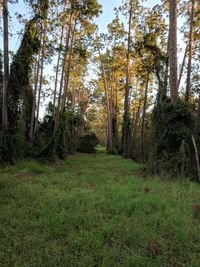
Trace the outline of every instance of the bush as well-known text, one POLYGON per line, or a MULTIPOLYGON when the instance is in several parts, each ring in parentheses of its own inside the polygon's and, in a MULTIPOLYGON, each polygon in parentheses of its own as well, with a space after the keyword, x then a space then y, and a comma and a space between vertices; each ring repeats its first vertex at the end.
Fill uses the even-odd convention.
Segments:
POLYGON ((94 133, 92 134, 85 135, 80 137, 78 143, 78 152, 87 153, 94 153, 96 152, 95 148, 98 143, 98 140, 95 134, 94 133))
POLYGON ((17 155, 14 144, 14 139, 12 134, 11 134, 7 131, 0 131, 0 165, 3 165, 9 163, 13 165, 17 158, 17 155))
POLYGON ((194 129, 194 117, 191 105, 180 100, 176 104, 172 103, 168 98, 157 104, 154 109, 153 114, 152 121, 152 125, 153 151, 152 155, 150 160, 153 165, 154 170, 161 171, 161 169, 169 171, 173 173, 180 173, 182 161, 181 146, 183 139, 188 148, 187 155, 186 155, 189 159, 190 155, 190 151, 192 147, 191 139, 194 129))

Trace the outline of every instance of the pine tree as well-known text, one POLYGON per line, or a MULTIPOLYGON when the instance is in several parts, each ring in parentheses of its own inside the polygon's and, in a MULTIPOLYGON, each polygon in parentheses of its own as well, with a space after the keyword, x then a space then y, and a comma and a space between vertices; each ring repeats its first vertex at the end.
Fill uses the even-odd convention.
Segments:
POLYGON ((8 2, 7 0, 3 0, 3 31, 4 49, 4 71, 3 90, 3 97, 2 116, 2 125, 3 129, 7 130, 8 128, 8 90, 9 72, 9 53, 8 28, 8 2))
POLYGON ((169 35, 169 51, 170 71, 170 96, 173 103, 175 103, 178 99, 178 84, 177 65, 177 0, 170 0, 170 16, 169 35))

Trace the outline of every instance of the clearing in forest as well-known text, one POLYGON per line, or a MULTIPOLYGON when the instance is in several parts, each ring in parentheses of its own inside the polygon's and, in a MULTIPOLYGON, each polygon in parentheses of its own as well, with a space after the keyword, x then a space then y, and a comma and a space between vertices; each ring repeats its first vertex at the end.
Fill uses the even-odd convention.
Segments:
POLYGON ((200 226, 200 202, 199 185, 185 180, 171 181, 167 179, 147 177, 142 171, 142 166, 137 164, 130 160, 124 160, 117 156, 110 156, 101 151, 94 155, 77 154, 64 161, 49 165, 32 161, 26 161, 19 163, 15 166, 5 168, 0 171, 0 235, 1 239, 0 246, 0 266, 81 266, 106 266, 110 267, 123 266, 153 266, 200 266, 200 244, 199 240, 200 226))

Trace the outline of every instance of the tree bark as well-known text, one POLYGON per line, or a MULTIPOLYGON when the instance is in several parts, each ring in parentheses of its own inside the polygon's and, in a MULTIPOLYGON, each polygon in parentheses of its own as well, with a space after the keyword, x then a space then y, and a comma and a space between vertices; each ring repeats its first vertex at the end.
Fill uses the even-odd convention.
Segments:
POLYGON ((102 76, 103 80, 105 96, 106 104, 107 122, 107 146, 108 152, 112 152, 113 148, 112 131, 112 127, 111 114, 109 96, 107 83, 105 70, 102 58, 101 52, 99 47, 97 47, 99 55, 101 67, 102 76))
POLYGON ((61 36, 61 38, 59 48, 58 56, 57 60, 56 73, 55 82, 54 93, 53 108, 54 108, 53 113, 53 117, 55 120, 56 112, 56 98, 57 92, 58 78, 59 70, 61 55, 61 48, 63 40, 64 29, 64 25, 62 25, 61 36))
POLYGON ((170 19, 169 38, 169 51, 170 71, 170 78, 169 76, 170 84, 170 94, 171 100, 174 104, 178 99, 178 88, 177 61, 177 0, 170 0, 170 19))
POLYGON ((3 0, 3 35, 4 53, 4 68, 3 87, 3 97, 2 116, 2 126, 4 130, 7 130, 8 128, 8 90, 9 72, 9 48, 8 29, 8 2, 7 0, 3 0))
POLYGON ((122 145, 123 155, 126 159, 128 157, 129 153, 129 147, 130 127, 130 117, 129 111, 130 107, 130 98, 129 100, 130 94, 130 55, 131 39, 131 35, 132 17, 133 13, 132 6, 132 2, 130 1, 129 21, 128 39, 127 50, 127 54, 126 73, 126 78, 125 91, 124 110, 123 122, 122 135, 122 145))
POLYGON ((35 118, 36 104, 36 100, 38 84, 39 77, 40 65, 40 58, 41 50, 39 50, 38 59, 36 63, 35 76, 35 83, 34 90, 33 95, 34 93, 32 107, 31 121, 29 135, 29 142, 31 143, 33 141, 34 135, 34 128, 35 118))
POLYGON ((199 93, 198 101, 197 114, 198 119, 200 123, 200 95, 199 93))
POLYGON ((195 152, 196 161, 197 167, 197 172, 199 183, 200 181, 200 171, 199 156, 198 151, 196 143, 194 136, 192 136, 192 140, 195 152))
POLYGON ((73 50, 74 41, 76 26, 77 22, 77 18, 75 18, 75 19, 72 32, 70 48, 69 54, 67 62, 67 69, 65 71, 64 88, 62 101, 61 110, 61 114, 64 111, 66 103, 67 92, 68 90, 70 77, 71 65, 71 61, 73 50))
POLYGON ((188 44, 185 49, 185 51, 183 59, 181 66, 180 73, 179 74, 178 85, 178 89, 179 89, 181 82, 182 77, 184 68, 187 55, 188 49, 188 44))
POLYGON ((187 75, 186 86, 185 101, 187 102, 189 101, 191 81, 191 74, 192 62, 193 46, 193 28, 194 12, 194 0, 192 0, 191 3, 192 4, 190 18, 190 24, 189 41, 189 51, 188 60, 187 75))
POLYGON ((131 150, 129 155, 131 159, 132 158, 133 160, 134 156, 134 146, 135 148, 136 135, 138 127, 140 115, 141 107, 141 103, 139 100, 139 106, 135 114, 134 115, 134 125, 132 131, 131 137, 130 148, 131 150))
POLYGON ((47 30, 47 26, 46 19, 44 20, 43 37, 43 43, 41 53, 41 57, 40 70, 40 74, 39 85, 38 92, 37 107, 36 116, 35 127, 34 131, 35 133, 38 129, 39 112, 40 110, 40 101, 42 88, 43 82, 43 78, 44 64, 44 60, 46 44, 47 30))
POLYGON ((58 103, 56 115, 54 129, 54 135, 57 130, 59 123, 59 121, 61 109, 62 95, 63 87, 65 72, 67 61, 68 50, 69 46, 71 33, 72 29, 73 13, 71 12, 70 14, 68 26, 66 40, 66 46, 64 55, 63 59, 63 63, 61 76, 59 92, 58 103))
MULTIPOLYGON (((168 84, 169 72, 169 44, 170 40, 169 35, 168 33, 167 49, 167 54, 166 59, 165 70, 164 85, 163 92, 161 92, 161 96, 163 96, 160 98, 165 98, 167 95, 168 84)), ((157 71, 157 77, 159 77, 159 71, 157 71)))
MULTIPOLYGON (((55 121, 56 117, 56 97, 57 93, 58 79, 59 69, 61 57, 61 49, 63 41, 64 33, 64 24, 66 23, 65 19, 63 23, 62 22, 61 32, 61 36, 58 55, 57 61, 56 72, 55 85, 54 89, 54 93, 53 108, 54 108, 53 111, 53 117, 55 121)), ((67 1, 65 0, 64 2, 64 6, 63 10, 65 13, 66 9, 67 1)))
POLYGON ((144 145, 144 135, 145 119, 146 114, 147 102, 148 91, 149 83, 149 74, 150 76, 149 72, 147 75, 147 79, 146 83, 145 92, 144 103, 143 107, 142 120, 141 135, 141 140, 140 155, 141 160, 143 159, 144 145))
POLYGON ((112 119, 112 129, 113 143, 113 147, 117 148, 119 144, 118 143, 118 87, 117 85, 115 71, 113 71, 113 102, 113 109, 112 114, 113 112, 112 119))
POLYGON ((1 26, 1 22, 2 12, 2 0, 0 2, 0 24, 1 26))

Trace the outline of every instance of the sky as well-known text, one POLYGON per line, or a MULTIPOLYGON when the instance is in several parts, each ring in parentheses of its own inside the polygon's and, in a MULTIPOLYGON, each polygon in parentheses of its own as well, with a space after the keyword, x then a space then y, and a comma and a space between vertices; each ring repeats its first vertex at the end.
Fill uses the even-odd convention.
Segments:
MULTIPOLYGON (((102 6, 102 14, 97 18, 95 18, 95 22, 99 25, 99 32, 101 32, 105 33, 107 30, 107 25, 112 22, 115 16, 115 12, 113 8, 121 6, 122 0, 98 0, 98 1, 102 6)), ((19 0, 17 4, 10 4, 9 7, 9 11, 12 18, 12 20, 10 23, 10 27, 12 31, 14 34, 10 41, 10 46, 12 51, 13 49, 15 52, 20 44, 20 39, 21 38, 17 37, 16 32, 19 31, 20 27, 18 23, 15 18, 15 13, 18 12, 23 14, 21 15, 25 15, 27 12, 27 10, 23 0, 19 0)), ((149 7, 152 7, 160 2, 160 0, 146 0, 144 4, 149 7)), ((0 45, 2 46, 2 39, 0 45)))
MULTIPOLYGON (((122 2, 122 0, 100 0, 98 1, 102 6, 103 13, 98 17, 100 18, 95 19, 96 22, 99 26, 99 32, 106 32, 107 30, 107 26, 110 22, 111 23, 115 16, 115 13, 114 8, 120 6, 122 2)), ((152 7, 161 2, 160 0, 146 0, 144 4, 144 5, 148 7, 152 7)))
POLYGON ((115 16, 114 8, 117 7, 119 7, 121 3, 121 0, 99 0, 99 2, 102 6, 103 12, 100 16, 99 18, 95 19, 96 22, 99 26, 99 31, 102 32, 106 32, 107 28, 107 24, 108 24, 112 21, 115 16))

